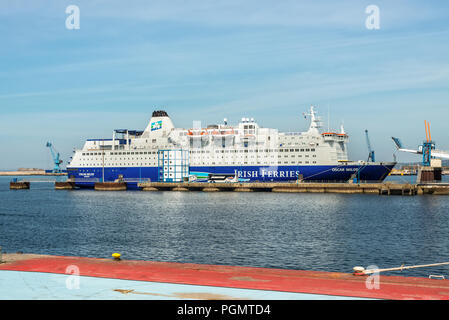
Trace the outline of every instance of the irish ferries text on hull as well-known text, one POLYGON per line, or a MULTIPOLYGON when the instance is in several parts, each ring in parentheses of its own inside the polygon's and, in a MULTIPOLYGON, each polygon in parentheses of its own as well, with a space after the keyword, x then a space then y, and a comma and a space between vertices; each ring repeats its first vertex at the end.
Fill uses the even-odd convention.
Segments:
POLYGON ((305 132, 280 132, 276 129, 260 127, 254 119, 244 118, 236 125, 229 125, 225 119, 223 123, 189 129, 175 128, 166 111, 154 111, 152 117, 145 130, 141 131, 124 129, 115 129, 111 139, 88 139, 81 150, 75 150, 72 159, 67 167, 69 178, 73 178, 78 186, 93 186, 95 182, 124 180, 131 186, 143 181, 207 181, 213 176, 233 177, 232 181, 272 182, 285 181, 295 181, 346 182, 356 178, 360 181, 375 182, 383 181, 396 164, 392 162, 381 162, 349 161, 347 151, 348 136, 342 127, 339 132, 321 132, 321 122, 312 106, 308 115, 310 122, 309 130, 305 132))

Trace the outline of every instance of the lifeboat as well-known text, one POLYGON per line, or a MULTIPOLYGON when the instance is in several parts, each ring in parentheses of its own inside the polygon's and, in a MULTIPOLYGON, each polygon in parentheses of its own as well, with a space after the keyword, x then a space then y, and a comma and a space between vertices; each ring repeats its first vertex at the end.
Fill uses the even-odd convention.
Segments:
POLYGON ((208 134, 207 130, 203 129, 191 129, 193 130, 188 130, 187 135, 191 140, 197 140, 195 141, 201 140, 202 142, 202 143, 208 140, 208 134))
POLYGON ((200 136, 206 135, 208 134, 207 130, 202 129, 200 130, 192 129, 194 130, 188 130, 187 135, 190 136, 198 136, 202 135, 200 136))
POLYGON ((235 133, 233 129, 226 129, 222 130, 215 130, 211 132, 212 138, 214 140, 225 138, 230 138, 235 136, 235 133))

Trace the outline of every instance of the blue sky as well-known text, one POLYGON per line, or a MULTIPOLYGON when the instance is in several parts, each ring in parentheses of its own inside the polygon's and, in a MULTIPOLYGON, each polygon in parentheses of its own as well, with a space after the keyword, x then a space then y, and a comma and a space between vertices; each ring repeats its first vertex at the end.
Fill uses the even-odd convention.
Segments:
MULTIPOLYGON (((350 157, 355 160, 367 158, 364 130, 368 129, 378 160, 391 160, 394 149, 390 136, 399 136, 407 146, 416 147, 425 137, 424 120, 431 121, 433 137, 439 148, 449 150, 447 127, 449 111, 449 4, 445 1, 363 1, 235 0, 95 1, 0 0, 0 142, 6 154, 0 157, 0 169, 15 169, 19 167, 51 167, 51 159, 45 144, 47 140, 52 141, 66 162, 73 149, 81 147, 86 138, 110 137, 114 128, 144 129, 154 109, 165 109, 178 127, 190 127, 193 120, 200 120, 205 124, 220 122, 225 116, 233 124, 243 117, 254 117, 263 127, 276 127, 283 131, 301 131, 308 127, 301 114, 312 104, 317 106, 326 123, 329 109, 331 127, 338 128, 343 121, 350 136, 350 157), (80 7, 80 30, 69 30, 65 28, 66 7, 72 4, 80 7), (372 3, 380 8, 380 30, 367 30, 365 8, 372 3)), ((419 160, 416 156, 400 154, 399 161, 419 160)))

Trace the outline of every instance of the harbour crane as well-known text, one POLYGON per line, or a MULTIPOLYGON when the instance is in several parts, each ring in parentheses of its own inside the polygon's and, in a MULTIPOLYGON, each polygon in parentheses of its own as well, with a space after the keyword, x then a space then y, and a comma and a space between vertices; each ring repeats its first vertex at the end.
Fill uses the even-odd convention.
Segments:
POLYGON ((369 137, 368 130, 365 130, 366 140, 369 153, 368 160, 368 162, 375 162, 375 152, 376 151, 372 150, 370 141, 369 137))
POLYGON ((398 138, 392 137, 393 140, 396 146, 399 151, 417 154, 423 155, 423 166, 429 167, 431 164, 431 159, 436 158, 449 159, 449 151, 436 150, 435 143, 432 139, 430 129, 430 122, 425 121, 426 139, 421 146, 418 147, 418 150, 408 149, 404 148, 401 142, 398 138))
POLYGON ((60 154, 54 148, 51 142, 47 142, 46 147, 48 147, 51 153, 53 159, 54 167, 52 172, 55 173, 61 173, 62 171, 60 167, 60 166, 63 161, 61 160, 60 159, 60 154))

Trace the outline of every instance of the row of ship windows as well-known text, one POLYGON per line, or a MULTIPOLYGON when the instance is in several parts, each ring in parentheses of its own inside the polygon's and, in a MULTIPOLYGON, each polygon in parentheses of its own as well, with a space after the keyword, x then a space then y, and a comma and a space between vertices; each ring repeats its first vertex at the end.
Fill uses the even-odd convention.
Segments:
MULTIPOLYGON (((158 152, 107 152, 103 153, 106 155, 126 155, 149 154, 155 154, 158 152)), ((88 153, 82 153, 82 156, 102 155, 104 154, 101 152, 92 152, 88 153)))
MULTIPOLYGON (((271 149, 259 150, 248 150, 244 149, 246 150, 216 150, 216 153, 247 153, 256 152, 254 153, 263 152, 315 152, 315 149, 281 149, 275 150, 271 149)), ((193 153, 197 153, 195 152, 201 153, 199 152, 204 153, 201 151, 191 151, 193 153)))
MULTIPOLYGON (((302 133, 286 133, 288 134, 278 135, 279 140, 280 139, 305 139, 314 140, 318 140, 322 137, 318 137, 310 136, 304 137, 303 138, 302 133)), ((237 134, 241 133, 241 129, 233 128, 233 129, 222 128, 224 129, 214 129, 217 131, 228 132, 229 130, 233 130, 235 135, 239 135, 237 134)), ((255 126, 243 126, 244 130, 255 130, 255 126)), ((181 131, 183 132, 179 132, 179 136, 187 136, 187 131, 181 131)), ((272 137, 266 133, 260 132, 260 130, 258 135, 272 137)), ((252 134, 256 132, 252 131, 252 134)))
MULTIPOLYGON (((246 150, 216 150, 215 153, 251 153, 255 152, 256 153, 261 152, 259 153, 266 152, 315 152, 315 149, 274 149, 256 150, 258 149, 253 150, 249 150, 245 149, 246 150)), ((105 152, 105 154, 110 155, 136 155, 157 154, 157 152, 133 152, 105 152)), ((103 152, 90 152, 88 153, 82 153, 82 156, 103 155, 103 152)), ((193 150, 189 152, 194 154, 199 153, 210 153, 210 151, 205 150, 198 151, 193 150)))
MULTIPOLYGON (((151 159, 145 158, 144 159, 140 158, 139 159, 135 158, 119 158, 113 160, 123 160, 134 161, 151 160, 151 159)), ((101 161, 101 159, 97 158, 92 158, 88 159, 83 159, 81 160, 82 162, 87 161, 101 161)), ((250 158, 254 159, 255 158, 263 159, 260 157, 251 156, 249 157, 238 157, 238 159, 250 158)), ((291 155, 290 156, 292 158, 299 157, 297 158, 302 158, 302 155, 293 155, 295 154, 291 155)), ((193 160, 197 159, 201 159, 204 157, 198 156, 200 157, 193 156, 192 158, 193 160)), ((289 155, 284 155, 284 159, 289 157, 289 155)), ((221 159, 224 159, 228 157, 222 156, 221 155, 221 159)), ((316 155, 312 155, 313 159, 314 158, 318 157, 316 155)), ((283 157, 280 155, 278 155, 278 159, 279 158, 283 157)), ((106 162, 107 161, 111 159, 105 158, 106 162)), ((272 155, 271 157, 272 159, 276 156, 272 155)), ((309 157, 309 155, 304 155, 304 157, 309 157)), ((217 158, 215 157, 213 158, 209 158, 207 159, 212 159, 217 158)), ((153 160, 157 160, 155 159, 153 159, 153 160)))
MULTIPOLYGON (((146 166, 155 165, 155 163, 136 163, 138 164, 132 163, 133 164, 127 163, 106 163, 105 166, 112 166, 110 165, 119 166, 146 166)), ((213 165, 217 164, 228 165, 236 165, 241 164, 241 163, 215 162, 208 163, 204 162, 203 161, 202 165, 213 165)), ((263 165, 272 164, 276 164, 275 160, 270 162, 243 162, 243 164, 254 164, 263 165)), ((287 161, 281 162, 283 161, 278 161, 277 164, 303 164, 302 160, 298 162, 296 161, 287 161)), ((86 164, 80 164, 80 166, 89 166, 89 167, 94 165, 102 167, 102 163, 93 163, 88 165, 86 164)), ((316 161, 305 161, 304 164, 309 164, 311 163, 316 164, 316 161)))

